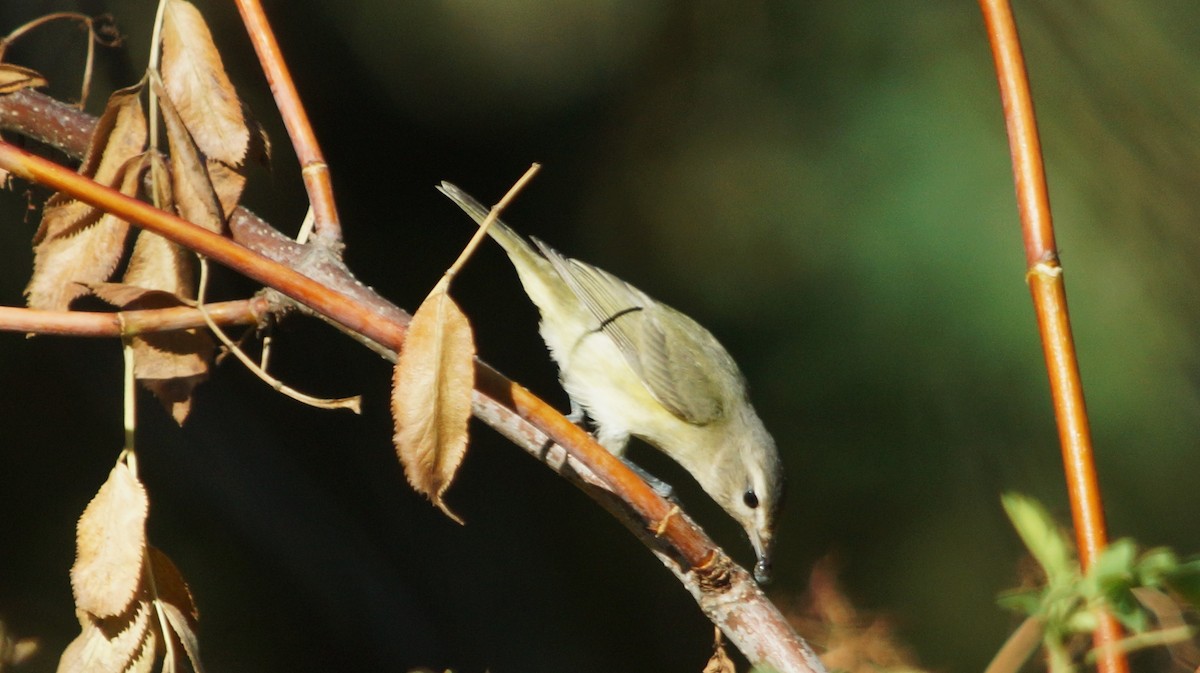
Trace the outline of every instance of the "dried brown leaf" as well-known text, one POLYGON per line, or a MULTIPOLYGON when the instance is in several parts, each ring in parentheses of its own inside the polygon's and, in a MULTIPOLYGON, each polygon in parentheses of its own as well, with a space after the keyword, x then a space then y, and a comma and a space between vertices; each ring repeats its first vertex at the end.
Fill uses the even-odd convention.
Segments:
POLYGON ((185 249, 155 233, 142 231, 138 236, 127 268, 122 278, 123 284, 165 292, 181 298, 192 299, 195 295, 193 261, 193 254, 185 249))
MULTIPOLYGON (((26 291, 29 307, 54 310, 66 310, 72 301, 86 291, 75 283, 106 281, 115 269, 123 253, 128 224, 91 206, 57 193, 47 201, 39 230, 35 236, 35 255, 34 272, 26 291)), ((89 150, 78 172, 102 184, 117 188, 130 197, 138 192, 141 165, 135 158, 143 152, 146 139, 146 125, 137 89, 126 89, 113 94, 93 136, 89 150)))
POLYGON ((154 669, 155 662, 158 657, 158 629, 149 628, 136 656, 121 670, 125 673, 148 673, 154 669))
POLYGON ((232 167, 222 162, 212 159, 207 159, 206 165, 210 181, 222 207, 226 220, 238 205, 247 180, 245 175, 241 168, 232 167))
POLYGON ((26 89, 47 86, 49 82, 39 73, 31 69, 8 63, 0 63, 0 94, 7 94, 26 89))
POLYGON ((191 4, 182 0, 167 0, 164 10, 162 37, 162 79, 169 96, 202 153, 207 157, 234 166, 242 165, 249 143, 249 131, 235 90, 227 75, 206 23, 198 10, 191 4))
POLYGON ((128 310, 147 310, 179 306, 184 303, 176 296, 167 292, 119 283, 91 283, 86 285, 93 295, 113 306, 128 310))
POLYGON ((199 673, 204 672, 199 657, 199 643, 196 632, 197 628, 198 613, 192 596, 180 571, 166 555, 154 547, 149 547, 149 556, 151 572, 154 579, 154 586, 157 599, 155 603, 157 609, 161 611, 175 639, 182 647, 191 664, 193 670, 199 673))
POLYGON ((446 285, 442 282, 426 299, 413 316, 404 345, 395 369, 392 397, 393 418, 396 428, 394 441, 407 478, 415 490, 424 494, 449 517, 462 524, 462 520, 449 510, 442 497, 452 480, 465 454, 474 378, 474 347, 472 331, 468 321, 446 291, 446 285))
POLYGON ((139 601, 131 620, 120 624, 120 629, 114 632, 108 625, 81 611, 79 615, 82 631, 67 647, 61 656, 57 669, 58 673, 122 673, 129 670, 149 653, 149 659, 153 662, 155 646, 154 630, 152 626, 150 605, 148 601, 139 601))
POLYGON ((736 673, 736 669, 734 663, 728 654, 725 648, 722 634, 719 628, 714 627, 715 634, 714 639, 714 652, 703 669, 701 673, 736 673))
POLYGON ((97 617, 111 617, 125 612, 133 600, 139 585, 145 552, 145 522, 148 510, 148 499, 144 489, 126 461, 122 460, 112 470, 108 478, 85 509, 77 525, 77 556, 71 571, 71 581, 77 607, 97 617))
POLYGON ((163 117, 171 150, 170 155, 173 197, 176 210, 182 218, 216 233, 225 233, 225 212, 219 200, 210 177, 206 161, 181 117, 169 98, 164 96, 158 81, 153 81, 155 90, 160 96, 163 117))
MULTIPOLYGON (((193 390, 207 378, 215 346, 207 332, 197 329, 138 335, 132 339, 135 377, 158 398, 177 423, 182 424, 189 415, 193 390)), ((126 285, 160 292, 156 294, 144 294, 122 307, 145 309, 181 305, 194 296, 192 253, 154 233, 143 231, 138 235, 123 281, 126 285)))

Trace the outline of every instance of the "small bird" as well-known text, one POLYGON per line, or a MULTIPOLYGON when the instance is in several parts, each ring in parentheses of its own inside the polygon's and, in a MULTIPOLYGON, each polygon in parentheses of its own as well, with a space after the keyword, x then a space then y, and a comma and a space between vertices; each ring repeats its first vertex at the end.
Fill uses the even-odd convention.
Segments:
MULTIPOLYGON (((574 419, 582 420, 582 411, 595 423, 597 442, 622 459, 631 434, 653 445, 686 469, 707 493, 744 528, 757 555, 754 577, 761 583, 769 580, 772 546, 784 481, 777 447, 749 402, 745 380, 733 359, 712 334, 689 317, 661 303, 606 271, 560 254, 535 237, 532 245, 497 219, 488 232, 506 251, 528 296, 541 312, 539 331, 560 371, 560 380, 571 400, 574 419)), ((454 185, 444 181, 438 189, 481 225, 490 211, 454 185)))

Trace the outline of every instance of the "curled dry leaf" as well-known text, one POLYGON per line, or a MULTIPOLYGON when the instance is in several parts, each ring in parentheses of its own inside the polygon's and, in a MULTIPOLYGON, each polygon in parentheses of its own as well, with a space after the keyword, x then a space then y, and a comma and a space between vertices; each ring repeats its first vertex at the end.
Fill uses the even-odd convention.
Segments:
MULTIPOLYGON (((61 194, 55 194, 46 203, 41 224, 34 240, 35 250, 34 273, 25 291, 30 308, 66 310, 71 302, 86 291, 75 283, 106 281, 116 268, 123 253, 128 223, 86 204, 61 194)), ((138 192, 141 163, 134 159, 143 152, 146 140, 146 123, 139 97, 140 89, 136 87, 115 92, 110 98, 105 112, 98 123, 79 173, 131 196, 138 192)))
MULTIPOLYGON (((178 423, 182 424, 189 414, 193 390, 207 377, 214 347, 211 337, 204 331, 191 329, 163 333, 139 335, 133 339, 135 377, 156 395, 178 423)), ((180 216, 213 232, 222 233, 225 228, 225 218, 199 151, 169 99, 161 96, 162 111, 171 148, 171 172, 170 199, 180 216)), ((123 280, 127 285, 165 292, 178 298, 171 306, 195 297, 193 261, 192 253, 154 233, 142 231, 139 235, 123 280)), ((157 170, 153 173, 156 188, 166 194, 165 171, 157 170)), ((162 93, 158 81, 152 81, 156 91, 162 93)))
POLYGON ((7 94, 29 88, 35 88, 47 86, 48 82, 41 74, 31 69, 8 63, 0 63, 0 94, 7 94))
POLYGON ((111 617, 124 613, 133 601, 141 579, 145 546, 145 522, 148 511, 148 500, 145 490, 126 461, 122 460, 112 470, 108 478, 85 509, 77 525, 77 556, 71 571, 71 581, 77 608, 97 617, 111 617))
POLYGON ((250 135, 237 94, 225 71, 218 51, 213 43, 211 34, 200 12, 191 4, 183 0, 167 0, 164 10, 162 36, 162 80, 169 96, 202 153, 207 157, 232 166, 240 166, 246 155, 250 135))
POLYGON ((472 330, 465 316, 450 297, 444 282, 439 284, 413 315, 403 349, 396 364, 392 397, 393 420, 396 428, 394 442, 406 475, 413 488, 425 495, 448 516, 462 524, 462 520, 449 510, 442 497, 452 480, 465 454, 474 380, 474 347, 472 330))
MULTIPOLYGON (((163 95, 162 88, 157 80, 153 80, 154 90, 160 95, 161 107, 171 150, 170 155, 173 199, 177 211, 182 218, 216 233, 225 233, 225 213, 216 193, 204 158, 182 118, 168 97, 163 95)), ((240 187, 235 197, 240 196, 240 187)))

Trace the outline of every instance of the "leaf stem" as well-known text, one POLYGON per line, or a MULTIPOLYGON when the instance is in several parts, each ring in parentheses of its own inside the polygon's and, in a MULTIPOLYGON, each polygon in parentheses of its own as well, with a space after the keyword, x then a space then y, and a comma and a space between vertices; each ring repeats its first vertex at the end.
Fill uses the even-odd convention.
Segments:
POLYGON ((444 277, 447 284, 455 277, 478 246, 492 224, 499 219, 499 215, 541 168, 541 164, 533 163, 527 171, 516 181, 499 202, 495 204, 457 259, 445 273, 444 277))

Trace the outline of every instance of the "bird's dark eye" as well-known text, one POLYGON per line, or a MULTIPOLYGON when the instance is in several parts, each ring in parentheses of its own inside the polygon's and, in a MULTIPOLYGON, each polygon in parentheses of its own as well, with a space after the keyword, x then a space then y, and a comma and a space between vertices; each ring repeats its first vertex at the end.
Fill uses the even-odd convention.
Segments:
POLYGON ((759 500, 756 494, 753 490, 747 490, 743 496, 743 500, 746 506, 752 509, 756 509, 759 505, 759 500))

